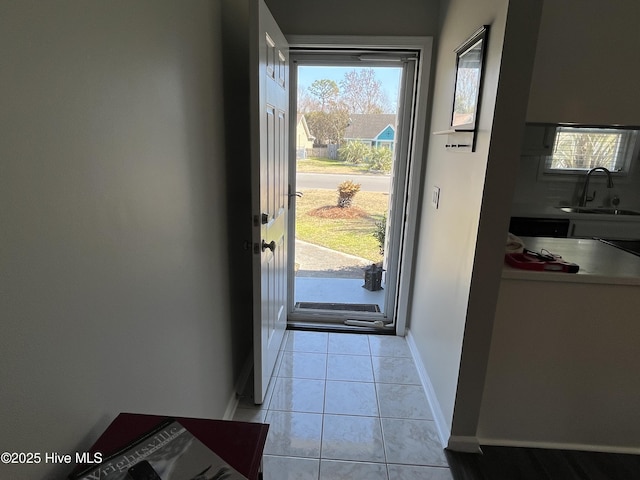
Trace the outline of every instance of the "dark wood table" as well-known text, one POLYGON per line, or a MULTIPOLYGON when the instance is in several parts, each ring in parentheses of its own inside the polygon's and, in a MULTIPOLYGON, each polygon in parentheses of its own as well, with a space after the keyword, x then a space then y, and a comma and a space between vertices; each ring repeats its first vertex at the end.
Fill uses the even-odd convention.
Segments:
MULTIPOLYGON (((168 417, 153 415, 126 413, 121 413, 113 421, 90 449, 90 453, 101 452, 105 458, 151 430, 165 420, 172 418, 181 424, 204 444, 250 480, 257 480, 261 479, 262 454, 266 440, 269 426, 266 424, 183 417, 168 417)), ((77 473, 88 465, 78 465, 72 473, 77 473)))

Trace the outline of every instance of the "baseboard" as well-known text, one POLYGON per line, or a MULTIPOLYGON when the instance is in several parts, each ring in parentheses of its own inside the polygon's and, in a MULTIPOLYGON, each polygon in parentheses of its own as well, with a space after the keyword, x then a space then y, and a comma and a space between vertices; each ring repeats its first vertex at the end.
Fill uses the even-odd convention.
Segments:
POLYGON ((239 401, 239 394, 244 391, 245 386, 253 367, 253 356, 251 353, 244 363, 242 369, 234 387, 231 397, 228 402, 223 418, 225 420, 232 420, 235 414, 239 401))
POLYGON ((550 442, 515 440, 511 439, 479 438, 479 443, 483 445, 492 446, 518 447, 543 449, 562 450, 586 451, 608 453, 640 455, 640 447, 631 447, 574 443, 550 442))
POLYGON ((473 453, 482 453, 482 452, 478 438, 474 436, 457 436, 453 435, 449 439, 446 449, 458 452, 473 453))
POLYGON ((413 336, 409 328, 407 329, 405 338, 409 347, 420 378, 421 382, 429 403, 439 437, 443 448, 448 448, 450 433, 450 427, 446 421, 438 401, 431 381, 420 355, 413 336))

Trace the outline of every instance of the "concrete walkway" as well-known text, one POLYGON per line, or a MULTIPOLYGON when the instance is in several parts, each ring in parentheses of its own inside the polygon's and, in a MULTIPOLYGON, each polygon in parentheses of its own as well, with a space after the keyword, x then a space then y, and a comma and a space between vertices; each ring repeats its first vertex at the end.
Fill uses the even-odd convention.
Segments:
POLYGON ((370 261, 359 257, 339 252, 296 239, 296 264, 297 270, 295 278, 295 302, 318 302, 364 304, 377 304, 381 311, 384 311, 384 290, 370 291, 363 288, 364 278, 364 268, 371 265, 370 261))
POLYGON ((303 277, 336 278, 352 278, 363 279, 364 275, 363 268, 372 264, 372 262, 366 259, 333 250, 296 239, 295 247, 296 277, 303 277))

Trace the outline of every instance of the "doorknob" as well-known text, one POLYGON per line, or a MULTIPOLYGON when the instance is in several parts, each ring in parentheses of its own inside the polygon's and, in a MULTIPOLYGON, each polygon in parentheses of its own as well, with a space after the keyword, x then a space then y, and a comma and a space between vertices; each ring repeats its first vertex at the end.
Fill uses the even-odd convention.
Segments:
POLYGON ((275 251, 276 245, 275 241, 272 240, 271 242, 267 243, 263 240, 262 241, 262 249, 263 253, 266 249, 270 249, 273 253, 275 251))
POLYGON ((289 193, 288 196, 291 197, 301 197, 303 196, 303 192, 298 192, 300 191, 293 193, 289 193))

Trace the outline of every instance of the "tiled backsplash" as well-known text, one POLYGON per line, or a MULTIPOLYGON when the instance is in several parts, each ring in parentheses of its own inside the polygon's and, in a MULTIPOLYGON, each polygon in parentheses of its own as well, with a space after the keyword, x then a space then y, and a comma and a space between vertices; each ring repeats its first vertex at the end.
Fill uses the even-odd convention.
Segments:
MULTIPOLYGON (((542 206, 577 205, 584 183, 584 176, 557 178, 543 178, 539 171, 542 167, 544 157, 536 156, 521 156, 520 161, 520 167, 514 197, 514 203, 521 204, 534 204, 542 206)), ((605 179, 601 177, 593 177, 590 182, 590 192, 596 191, 596 197, 592 204, 596 206, 608 206, 611 199, 616 194, 620 199, 620 208, 640 209, 640 160, 636 158, 629 175, 622 177, 613 177, 614 188, 607 190, 605 179)))

